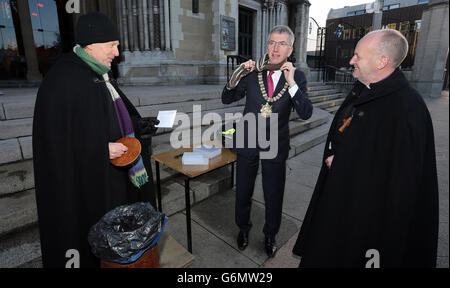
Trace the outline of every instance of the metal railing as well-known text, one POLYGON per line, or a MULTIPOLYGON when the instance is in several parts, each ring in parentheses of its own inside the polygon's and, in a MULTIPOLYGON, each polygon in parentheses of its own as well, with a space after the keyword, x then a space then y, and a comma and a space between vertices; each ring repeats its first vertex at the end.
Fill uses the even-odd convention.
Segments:
POLYGON ((238 55, 228 55, 227 58, 227 82, 229 82, 231 75, 235 68, 241 64, 249 60, 248 58, 238 55))
POLYGON ((328 83, 338 83, 349 84, 353 84, 356 80, 353 76, 353 75, 352 71, 339 69, 339 68, 330 65, 326 65, 323 69, 323 82, 328 83))

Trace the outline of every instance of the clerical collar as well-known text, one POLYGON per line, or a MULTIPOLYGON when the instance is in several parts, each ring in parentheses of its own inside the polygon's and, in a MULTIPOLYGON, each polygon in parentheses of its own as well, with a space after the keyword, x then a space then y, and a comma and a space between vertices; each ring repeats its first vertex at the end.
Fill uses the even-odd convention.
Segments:
POLYGON ((377 82, 373 83, 371 83, 368 85, 365 86, 369 89, 371 89, 370 85, 375 84, 381 83, 383 81, 389 78, 395 71, 395 69, 393 72, 386 77, 377 82))

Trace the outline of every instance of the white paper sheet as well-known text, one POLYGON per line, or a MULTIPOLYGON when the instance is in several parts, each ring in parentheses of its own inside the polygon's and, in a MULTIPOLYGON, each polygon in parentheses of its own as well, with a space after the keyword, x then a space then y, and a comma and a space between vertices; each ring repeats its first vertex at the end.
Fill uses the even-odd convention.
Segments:
POLYGON ((163 128, 172 128, 173 126, 177 111, 178 110, 170 110, 166 111, 159 111, 157 118, 160 122, 159 124, 154 127, 163 128))

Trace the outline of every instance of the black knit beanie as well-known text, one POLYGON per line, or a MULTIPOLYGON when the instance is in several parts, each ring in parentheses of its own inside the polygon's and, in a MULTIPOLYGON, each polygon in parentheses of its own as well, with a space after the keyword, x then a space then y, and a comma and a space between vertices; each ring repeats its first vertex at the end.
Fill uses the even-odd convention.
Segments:
POLYGON ((84 47, 84 46, 89 45, 95 43, 104 43, 119 40, 119 34, 116 27, 112 22, 109 17, 99 12, 91 12, 80 17, 77 23, 75 31, 76 43, 84 47))

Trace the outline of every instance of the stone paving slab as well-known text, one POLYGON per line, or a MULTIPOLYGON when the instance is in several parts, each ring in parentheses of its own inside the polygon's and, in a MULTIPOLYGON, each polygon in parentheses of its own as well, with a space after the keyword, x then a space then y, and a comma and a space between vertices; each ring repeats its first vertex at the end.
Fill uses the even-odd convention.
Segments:
POLYGON ((12 162, 19 161, 22 159, 22 153, 21 155, 20 145, 17 139, 9 139, 7 140, 0 140, 0 165, 3 164, 12 162))
MULTIPOLYGON (((194 221, 192 223, 192 231, 193 253, 195 259, 189 267, 194 268, 257 268, 258 264, 239 252, 224 241, 194 221)), ((186 232, 186 221, 184 213, 179 213, 170 217, 165 227, 165 231, 169 234, 184 247, 187 247, 186 232)))
POLYGON ((11 197, 4 199, 0 203, 0 236, 4 235, 5 233, 9 233, 13 230, 18 227, 22 227, 36 223, 37 219, 37 210, 36 205, 35 194, 34 190, 28 190, 28 191, 20 193, 15 197, 11 197))
POLYGON ((24 161, 12 163, 0 166, 0 197, 20 191, 22 191, 34 188, 34 177, 33 164, 31 160, 27 160, 29 161, 24 161))
POLYGON ((0 121, 0 140, 4 140, 14 138, 33 135, 32 134, 32 127, 33 119, 31 118, 27 118, 23 119, 18 119, 14 120, 0 121))

